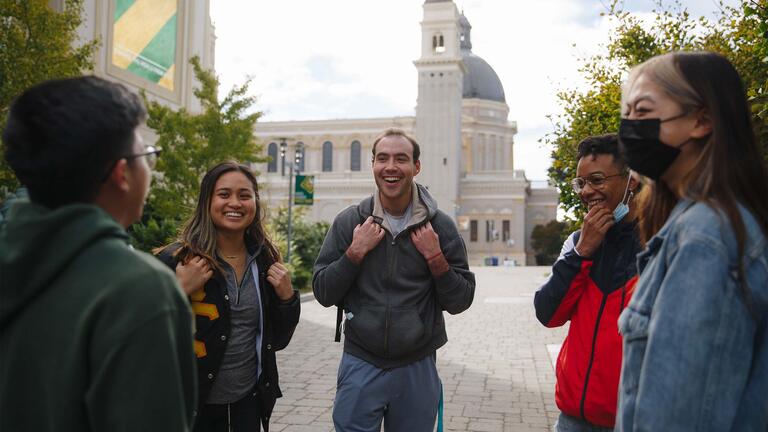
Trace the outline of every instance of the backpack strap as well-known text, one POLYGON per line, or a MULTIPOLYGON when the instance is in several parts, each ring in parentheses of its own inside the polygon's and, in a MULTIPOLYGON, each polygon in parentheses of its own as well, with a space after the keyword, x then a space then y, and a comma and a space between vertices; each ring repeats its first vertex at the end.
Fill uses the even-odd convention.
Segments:
POLYGON ((340 342, 341 340, 341 328, 343 317, 343 303, 341 303, 336 305, 337 309, 336 323, 335 332, 335 336, 334 341, 336 342, 340 342))
MULTIPOLYGON (((336 320, 334 342, 341 342, 342 325, 344 316, 343 309, 344 311, 343 300, 336 305, 337 311, 336 320)), ((367 217, 363 214, 358 205, 358 214, 360 222, 358 223, 363 224, 367 217)), ((373 201, 373 196, 369 199, 371 200, 370 204, 372 209, 373 201)))

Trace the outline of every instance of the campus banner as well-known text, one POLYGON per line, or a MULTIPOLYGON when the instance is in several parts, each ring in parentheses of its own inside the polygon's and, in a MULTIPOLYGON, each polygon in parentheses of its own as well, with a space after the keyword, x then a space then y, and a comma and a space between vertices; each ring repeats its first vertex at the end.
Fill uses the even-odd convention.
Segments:
POLYGON ((295 184, 294 203, 296 205, 313 205, 314 185, 314 175, 297 175, 295 184))
POLYGON ((178 0, 114 0, 112 63, 117 67, 169 90, 174 91, 174 74, 175 70, 178 0))

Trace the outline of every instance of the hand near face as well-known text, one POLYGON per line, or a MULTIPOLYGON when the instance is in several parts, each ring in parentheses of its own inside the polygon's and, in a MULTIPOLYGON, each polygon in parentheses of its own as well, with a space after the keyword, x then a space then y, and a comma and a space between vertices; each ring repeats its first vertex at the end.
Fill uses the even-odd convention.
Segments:
POLYGON ((185 294, 190 295, 202 289, 206 282, 213 276, 213 272, 207 260, 199 256, 195 256, 185 263, 179 262, 175 269, 176 276, 185 294))
POLYGON ((614 220, 613 211, 604 206, 594 206, 587 214, 584 219, 580 237, 576 249, 578 254, 584 257, 591 257, 599 248, 608 230, 615 224, 614 220))
POLYGON ((438 235, 434 230, 430 222, 427 222, 426 224, 411 231, 411 239, 415 247, 422 255, 426 259, 433 258, 441 252, 438 235))
POLYGON ((291 282, 290 273, 288 269, 280 262, 276 262, 268 268, 266 279, 273 287, 278 298, 283 301, 287 301, 293 297, 294 293, 291 282))
POLYGON ((374 249, 383 238, 385 234, 384 230, 381 226, 374 222, 373 217, 368 217, 363 224, 359 224, 354 228, 352 242, 346 252, 347 257, 356 264, 360 263, 367 253, 374 249))

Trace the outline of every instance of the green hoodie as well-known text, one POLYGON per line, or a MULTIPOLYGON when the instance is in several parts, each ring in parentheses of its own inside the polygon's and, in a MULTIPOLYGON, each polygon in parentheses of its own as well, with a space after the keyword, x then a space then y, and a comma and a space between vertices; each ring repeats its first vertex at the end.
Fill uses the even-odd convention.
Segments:
POLYGON ((103 210, 93 205, 75 204, 51 210, 25 201, 13 207, 5 225, 0 231, 0 431, 183 431, 191 429, 196 389, 190 308, 172 273, 153 256, 129 248, 126 231, 103 210))

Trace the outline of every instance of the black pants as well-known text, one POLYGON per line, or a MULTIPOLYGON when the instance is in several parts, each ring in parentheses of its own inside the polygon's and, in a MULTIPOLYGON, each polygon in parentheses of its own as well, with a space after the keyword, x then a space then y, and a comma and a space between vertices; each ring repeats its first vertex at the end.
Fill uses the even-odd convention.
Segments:
POLYGON ((205 404, 196 419, 194 428, 194 432, 260 432, 260 403, 256 393, 252 391, 244 398, 234 403, 228 404, 205 404))

